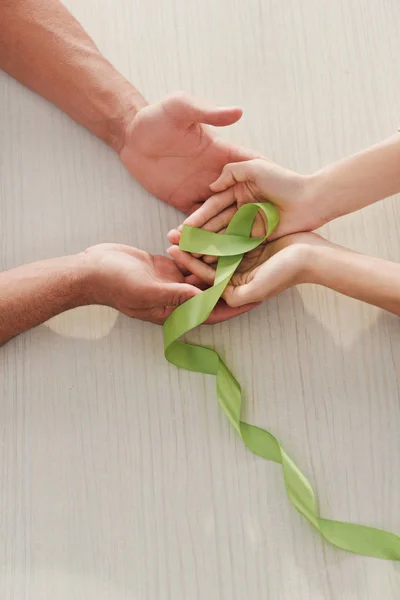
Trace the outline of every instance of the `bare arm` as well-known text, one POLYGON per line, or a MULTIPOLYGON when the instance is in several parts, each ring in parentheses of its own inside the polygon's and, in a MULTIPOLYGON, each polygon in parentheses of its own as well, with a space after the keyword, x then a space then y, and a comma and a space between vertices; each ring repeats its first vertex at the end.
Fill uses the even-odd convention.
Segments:
POLYGON ((320 216, 322 222, 327 222, 338 217, 358 210, 366 206, 400 192, 400 132, 386 140, 368 149, 326 167, 308 179, 309 194, 313 208, 320 216))
POLYGON ((0 0, 0 67, 16 79, 58 106, 76 121, 84 126, 119 152, 122 147, 126 125, 140 108, 144 107, 147 103, 137 90, 107 61, 81 26, 65 7, 57 0, 0 0))
MULTIPOLYGON (((0 273, 0 344, 64 311, 80 306, 95 304, 106 305, 116 309, 131 317, 159 324, 163 323, 176 306, 184 302, 200 292, 181 272, 173 261, 163 256, 152 255, 131 246, 107 243, 91 247, 79 254, 42 261, 26 265, 0 273)), ((253 308, 254 304, 234 309, 225 304, 218 304, 206 322, 213 323, 223 321, 253 308)))
MULTIPOLYGON (((309 176, 303 176, 288 170, 266 159, 258 159, 225 165, 218 179, 210 186, 212 191, 216 193, 186 219, 185 224, 218 232, 226 227, 237 208, 246 203, 257 202, 261 197, 269 200, 278 207, 280 215, 280 222, 271 239, 302 231, 311 231, 338 217, 358 210, 373 203, 400 192, 400 132, 386 140, 364 151, 332 164, 309 176)), ((174 244, 179 243, 180 234, 179 230, 172 230, 169 235, 170 242, 174 244)), ((253 235, 262 235, 262 231, 257 233, 253 228, 253 235)))
POLYGON ((47 260, 23 266, 0 273, 0 346, 14 336, 31 328, 66 310, 89 303, 86 291, 86 276, 82 261, 78 255, 47 260))
POLYGON ((314 247, 308 281, 324 286, 351 297, 376 306, 400 316, 400 264, 378 258, 360 254, 342 247, 327 244, 326 246, 314 247))
MULTIPOLYGON (((327 287, 337 292, 379 307, 400 316, 400 264, 364 255, 334 244, 314 233, 300 233, 283 237, 262 247, 260 251, 250 252, 233 277, 223 296, 228 304, 235 307, 252 302, 259 302, 272 297, 296 284, 311 283, 327 287)), ((188 270, 211 285, 214 281, 215 271, 213 267, 183 251, 177 246, 172 246, 168 251, 172 257, 188 270)))
MULTIPOLYGON (((241 118, 242 110, 236 107, 213 107, 200 102, 182 93, 175 93, 156 104, 148 105, 140 93, 106 59, 80 25, 58 0, 0 0, 0 67, 16 79, 58 106, 75 120, 107 143, 118 153, 125 168, 150 192, 162 200, 189 214, 210 195, 209 185, 227 162, 245 160, 255 157, 254 153, 219 139, 204 125, 227 126, 241 118)), ((150 28, 152 24, 142 24, 150 28)))

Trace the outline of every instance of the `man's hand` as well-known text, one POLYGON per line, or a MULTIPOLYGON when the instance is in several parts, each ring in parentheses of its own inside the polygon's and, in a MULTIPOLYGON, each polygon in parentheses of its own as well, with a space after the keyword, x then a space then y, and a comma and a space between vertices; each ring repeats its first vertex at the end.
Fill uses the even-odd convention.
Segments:
POLYGON ((198 288, 185 282, 185 277, 172 260, 162 256, 155 256, 133 247, 117 244, 100 244, 89 248, 81 254, 85 265, 87 285, 87 299, 89 304, 97 304, 106 305, 116 309, 131 317, 162 324, 173 309, 200 292, 198 288))
MULTIPOLYGON (((114 308, 131 317, 162 324, 176 307, 201 292, 198 279, 192 276, 185 277, 175 262, 165 256, 153 255, 133 247, 116 244, 101 244, 89 248, 82 254, 87 274, 87 304, 103 304, 114 308)), ((223 321, 249 310, 252 306, 239 310, 230 308, 224 301, 216 306, 206 323, 214 323, 223 321)))
POLYGON ((167 98, 158 104, 150 105, 140 110, 126 127, 124 139, 120 155, 121 160, 130 173, 149 191, 160 199, 187 213, 194 212, 209 195, 209 186, 220 173, 226 163, 253 159, 256 154, 219 139, 212 130, 205 125, 224 126, 232 124, 240 119, 242 112, 239 108, 223 108, 204 106, 183 93, 177 93, 167 98))
MULTIPOLYGON (((76 255, 56 258, 26 265, 0 273, 0 345, 16 335, 42 323, 61 312, 84 305, 101 304, 112 307, 131 317, 162 324, 175 307, 201 292, 202 283, 193 275, 185 276, 171 259, 161 256, 154 256, 132 247, 116 244, 100 244, 76 255)), ((214 323, 223 321, 251 309, 255 304, 234 309, 222 301, 214 309, 206 323, 214 323)))
MULTIPOLYGON (((273 242, 262 245, 250 252, 246 253, 237 271, 232 278, 223 295, 227 304, 232 307, 237 307, 249 303, 260 302, 277 294, 294 285, 312 281, 313 256, 317 248, 334 246, 315 233, 300 233, 283 237, 273 242)), ((171 246, 168 251, 171 256, 195 276, 212 285, 215 275, 215 271, 213 267, 196 258, 189 253, 180 250, 178 246, 171 246)))
POLYGON ((82 27, 59 0, 8 0, 0 3, 0 68, 50 101, 112 147, 120 156, 125 167, 145 188, 160 199, 187 213, 193 212, 209 195, 209 185, 220 173, 226 163, 252 159, 258 155, 219 139, 205 124, 227 127, 240 119, 242 112, 239 108, 221 108, 205 106, 182 93, 176 94, 157 104, 149 105, 141 93, 108 62, 82 27))

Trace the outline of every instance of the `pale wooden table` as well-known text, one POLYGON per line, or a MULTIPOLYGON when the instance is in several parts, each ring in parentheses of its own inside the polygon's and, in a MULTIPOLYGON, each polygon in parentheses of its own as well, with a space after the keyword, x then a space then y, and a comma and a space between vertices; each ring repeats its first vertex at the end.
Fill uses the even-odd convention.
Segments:
MULTIPOLYGON (((288 504, 280 469, 247 453, 217 408, 213 379, 178 371, 163 360, 161 329, 100 308, 72 312, 15 340, 0 350, 0 597, 5 600, 338 600, 394 600, 400 597, 400 570, 391 563, 354 556, 328 547, 288 504)), ((239 103, 246 111, 241 124, 221 133, 290 167, 305 173, 390 135, 400 123, 399 32, 400 5, 397 0, 244 0, 69 0, 68 4, 106 54, 152 101, 177 88, 222 103, 239 103)), ((190 338, 219 348, 241 381, 248 397, 247 417, 275 432, 318 490, 322 515, 400 530, 400 404, 398 386, 400 374, 400 320, 323 289, 306 287, 288 292, 235 321, 195 332, 190 338)), ((166 249, 165 232, 181 219, 176 211, 149 196, 125 172, 112 152, 49 104, 5 76, 0 75, 0 267, 7 268, 32 260, 76 251, 100 241, 119 241, 160 253, 166 249)), ((400 260, 399 199, 394 199, 329 225, 324 232, 333 240, 389 259, 400 260)))

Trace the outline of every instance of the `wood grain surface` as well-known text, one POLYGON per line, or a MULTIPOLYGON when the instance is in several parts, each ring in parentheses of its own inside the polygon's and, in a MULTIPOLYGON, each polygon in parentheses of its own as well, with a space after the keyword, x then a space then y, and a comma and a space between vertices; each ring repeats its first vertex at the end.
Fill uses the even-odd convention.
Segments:
MULTIPOLYGON (((7 600, 397 600, 400 596, 400 570, 392 563, 349 555, 327 545, 288 504, 280 468, 247 453, 217 408, 213 378, 178 371, 163 360, 161 328, 134 321, 103 308, 87 308, 65 314, 0 348, 0 597, 7 600)), ((109 58, 152 101, 178 88, 219 103, 236 103, 245 109, 243 121, 220 134, 255 149, 289 167, 306 173, 392 134, 400 123, 399 33, 400 5, 397 0, 68 0, 67 4, 109 58)), ((232 322, 194 332, 190 339, 218 348, 243 385, 247 397, 246 418, 273 431, 316 487, 323 516, 384 527, 400 533, 400 320, 324 289, 311 286, 293 289, 232 322)), ((182 219, 175 210, 151 197, 126 173, 113 152, 48 103, 0 73, 0 268, 9 268, 28 261, 77 251, 100 241, 115 241, 162 253, 167 246, 166 232, 182 219)), ((324 232, 330 239, 378 256, 400 261, 399 198, 394 198, 326 226, 324 232)))

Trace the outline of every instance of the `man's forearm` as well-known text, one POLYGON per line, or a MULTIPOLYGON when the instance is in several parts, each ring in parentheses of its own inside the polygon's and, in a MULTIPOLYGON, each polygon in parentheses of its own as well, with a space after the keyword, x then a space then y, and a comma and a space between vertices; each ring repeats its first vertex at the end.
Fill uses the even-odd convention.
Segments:
POLYGON ((76 255, 47 260, 26 265, 0 273, 0 345, 6 342, 14 336, 40 324, 58 314, 72 308, 90 303, 87 282, 87 271, 84 260, 81 255, 76 255))
POLYGON ((309 191, 315 211, 322 216, 322 221, 327 222, 333 219, 360 209, 368 205, 400 192, 400 133, 366 150, 324 168, 309 178, 309 191))
POLYGON ((322 285, 343 294, 376 306, 400 316, 400 264, 377 258, 364 255, 333 244, 322 247, 316 246, 313 250, 313 255, 309 261, 309 268, 311 272, 307 280, 312 283, 322 285))
POLYGON ((0 67, 16 79, 58 106, 75 120, 118 151, 122 148, 125 125, 139 109, 148 104, 140 94, 104 57, 84 30, 64 6, 57 0, 0 0, 0 67))

